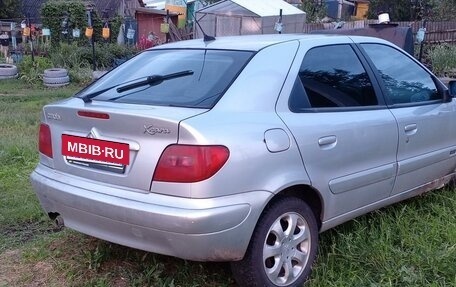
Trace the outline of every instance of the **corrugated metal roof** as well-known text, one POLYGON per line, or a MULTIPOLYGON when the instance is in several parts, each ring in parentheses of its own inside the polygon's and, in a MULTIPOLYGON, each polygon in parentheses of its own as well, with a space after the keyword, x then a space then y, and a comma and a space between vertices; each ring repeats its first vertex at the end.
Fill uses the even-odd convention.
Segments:
MULTIPOLYGON (((167 12, 165 10, 149 8, 145 7, 139 7, 141 8, 136 8, 135 11, 141 13, 148 14, 163 15, 163 16, 167 15, 167 12)), ((178 16, 178 13, 172 12, 170 10, 169 15, 172 16, 178 16)))
MULTIPOLYGON (((198 11, 204 13, 206 9, 210 9, 210 13, 217 14, 217 7, 219 6, 225 10, 226 6, 231 2, 261 17, 274 16, 278 16, 282 8, 282 15, 286 15, 305 14, 305 12, 282 0, 225 0, 221 1, 202 9, 198 11)), ((221 11, 221 14, 226 14, 226 11, 221 11)))

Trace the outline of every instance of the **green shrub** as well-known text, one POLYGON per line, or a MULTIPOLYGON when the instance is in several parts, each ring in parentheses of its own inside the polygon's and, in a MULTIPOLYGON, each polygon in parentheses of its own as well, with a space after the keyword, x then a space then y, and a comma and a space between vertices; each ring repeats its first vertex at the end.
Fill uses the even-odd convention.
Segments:
POLYGON ((42 79, 42 75, 44 72, 44 70, 51 68, 53 65, 50 59, 43 57, 35 57, 33 62, 31 56, 25 56, 19 65, 20 73, 20 78, 26 82, 31 85, 35 85, 39 83, 42 79))
MULTIPOLYGON (((133 47, 123 46, 117 44, 109 43, 96 43, 95 48, 95 57, 96 65, 97 69, 105 70, 114 67, 116 59, 129 59, 137 53, 137 49, 133 47)), ((93 61, 92 47, 87 47, 82 53, 81 57, 89 62, 92 67, 93 61)))
POLYGON ((69 44, 65 43, 61 43, 57 47, 52 50, 49 55, 54 67, 64 68, 68 70, 70 78, 72 82, 84 84, 89 82, 91 80, 91 76, 90 63, 82 57, 83 52, 85 48, 77 45, 77 43, 73 43, 69 44))
POLYGON ((92 70, 88 65, 87 67, 83 67, 75 68, 69 70, 69 75, 72 82, 80 84, 87 84, 91 82, 92 80, 92 70))
MULTIPOLYGON (((91 81, 93 62, 92 46, 81 46, 76 43, 66 44, 68 43, 60 43, 50 51, 49 56, 54 68, 55 67, 64 68, 68 70, 72 82, 84 84, 91 81)), ((114 66, 117 59, 128 59, 135 55, 137 51, 135 48, 108 43, 96 43, 95 47, 96 67, 97 69, 106 70, 111 68, 114 66)))
MULTIPOLYGON (((77 83, 85 83, 91 79, 91 74, 90 70, 93 66, 93 61, 92 46, 81 46, 76 43, 66 44, 68 43, 60 43, 56 48, 52 49, 49 55, 54 67, 66 68, 69 72, 71 80, 77 83)), ((107 43, 96 43, 95 51, 96 63, 96 68, 104 70, 109 69, 115 65, 116 59, 126 59, 130 58, 137 53, 137 50, 134 48, 107 43)))
POLYGON ((69 44, 65 43, 62 43, 59 45, 50 52, 50 58, 54 66, 57 67, 69 69, 77 68, 87 66, 89 65, 89 62, 82 58, 81 59, 82 52, 80 51, 84 48, 78 46, 76 43, 69 44))
POLYGON ((429 51, 429 56, 432 66, 433 72, 439 76, 455 76, 456 72, 455 73, 456 67, 456 45, 442 44, 444 45, 439 45, 429 51))

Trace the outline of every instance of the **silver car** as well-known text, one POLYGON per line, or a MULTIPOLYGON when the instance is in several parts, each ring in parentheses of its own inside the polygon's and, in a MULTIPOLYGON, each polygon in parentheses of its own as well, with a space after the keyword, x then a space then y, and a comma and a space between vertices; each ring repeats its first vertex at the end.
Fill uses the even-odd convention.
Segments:
POLYGON ((377 38, 310 35, 257 35, 221 38, 212 41, 194 40, 164 45, 142 52, 70 98, 44 107, 39 136, 40 163, 30 177, 44 211, 59 224, 101 239, 143 250, 198 261, 231 261, 234 276, 239 286, 300 286, 308 277, 317 252, 318 233, 373 210, 442 186, 453 178, 456 165, 456 105, 446 87, 429 71, 409 55, 390 43, 377 38))

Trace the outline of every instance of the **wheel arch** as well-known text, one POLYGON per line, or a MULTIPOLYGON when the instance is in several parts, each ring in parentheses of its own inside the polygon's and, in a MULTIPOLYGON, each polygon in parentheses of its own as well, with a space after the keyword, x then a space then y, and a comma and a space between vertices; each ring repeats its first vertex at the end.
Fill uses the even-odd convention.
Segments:
POLYGON ((273 197, 271 199, 267 204, 264 209, 264 211, 267 207, 280 198, 285 197, 295 197, 301 199, 309 205, 313 212, 317 221, 318 227, 320 229, 322 225, 324 210, 324 202, 319 191, 311 186, 303 184, 297 184, 299 185, 294 185, 286 188, 279 192, 273 197))
MULTIPOLYGON (((305 264, 300 270, 298 276, 291 283, 285 286, 301 286, 309 278, 311 271, 311 266, 315 262, 318 246, 318 232, 321 227, 321 214, 323 209, 323 205, 318 191, 310 186, 300 184, 285 188, 271 198, 262 211, 249 242, 248 248, 241 261, 231 262, 231 268, 236 282, 241 286, 282 286, 275 284, 276 280, 267 275, 266 269, 272 268, 278 264, 282 264, 282 259, 278 260, 274 254, 264 257, 265 245, 277 246, 277 243, 281 246, 280 257, 285 256, 287 260, 294 255, 284 254, 290 250, 291 239, 286 240, 290 235, 286 235, 280 239, 277 235, 280 230, 289 228, 282 225, 282 219, 284 219, 285 224, 291 222, 285 219, 289 216, 289 212, 298 212, 297 218, 299 216, 306 221, 304 229, 309 230, 306 241, 310 240, 306 254, 305 264), (279 230, 270 231, 275 222, 279 222, 279 230), (269 237, 270 234, 275 237, 269 237), (263 269, 259 269, 261 265, 263 269), (271 259, 274 259, 271 264, 271 259)), ((297 224, 291 236, 294 236, 297 224)), ((298 249, 299 244, 294 247, 298 249)))

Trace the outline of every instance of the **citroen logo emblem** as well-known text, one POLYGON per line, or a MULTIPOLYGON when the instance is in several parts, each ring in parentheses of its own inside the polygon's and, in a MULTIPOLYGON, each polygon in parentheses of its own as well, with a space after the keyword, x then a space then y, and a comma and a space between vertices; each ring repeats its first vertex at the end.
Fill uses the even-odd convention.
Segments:
POLYGON ((87 135, 87 138, 99 138, 99 134, 97 130, 94 128, 93 127, 87 135))

